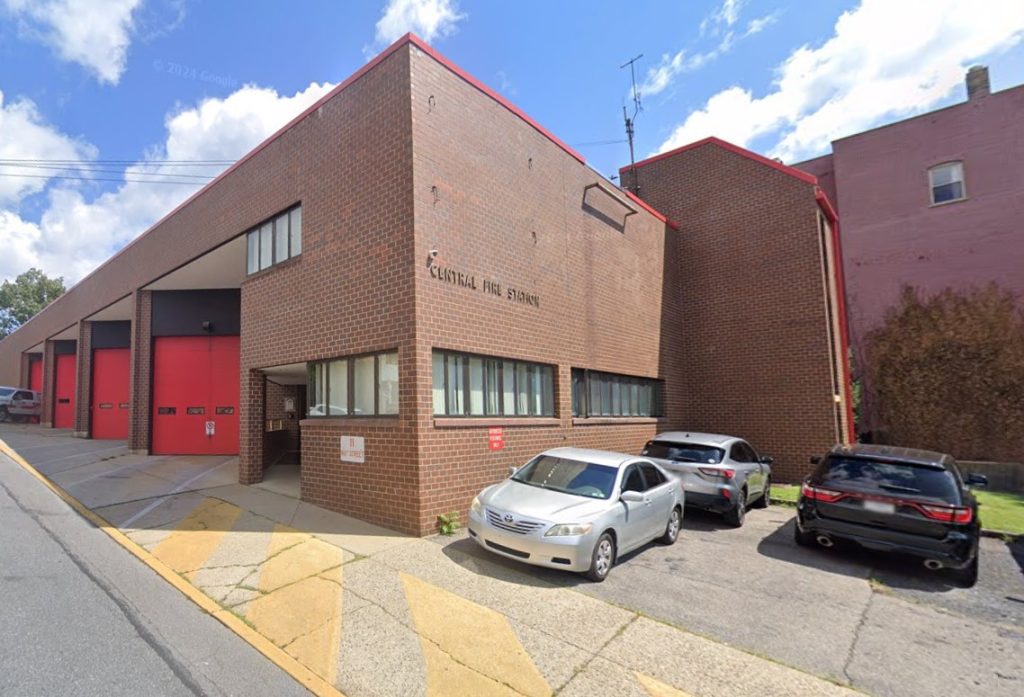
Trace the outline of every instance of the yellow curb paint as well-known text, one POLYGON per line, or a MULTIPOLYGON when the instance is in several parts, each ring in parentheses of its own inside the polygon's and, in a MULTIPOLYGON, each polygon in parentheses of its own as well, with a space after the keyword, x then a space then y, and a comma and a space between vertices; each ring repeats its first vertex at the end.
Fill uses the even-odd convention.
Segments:
POLYGON ((644 674, 636 671, 634 675, 651 697, 691 697, 688 693, 684 692, 644 674))
POLYGON ((344 697, 343 693, 254 630, 229 611, 223 609, 212 600, 185 581, 176 573, 143 548, 132 541, 118 529, 47 478, 24 459, 0 438, 0 451, 38 480, 72 508, 145 564, 190 600, 240 637, 317 697, 344 697))
POLYGON ((231 504, 207 497, 189 515, 180 521, 173 533, 153 548, 152 555, 178 572, 185 574, 192 581, 192 574, 201 568, 215 551, 242 513, 241 509, 231 504))
POLYGON ((427 671, 428 695, 499 695, 514 694, 513 690, 529 697, 547 697, 552 691, 503 615, 408 574, 400 573, 405 593, 416 629, 421 638, 427 671))
POLYGON ((320 676, 330 682, 335 680, 341 637, 343 551, 286 526, 278 525, 275 529, 269 549, 270 558, 260 568, 260 589, 267 594, 253 600, 248 605, 246 619, 261 633, 320 676))

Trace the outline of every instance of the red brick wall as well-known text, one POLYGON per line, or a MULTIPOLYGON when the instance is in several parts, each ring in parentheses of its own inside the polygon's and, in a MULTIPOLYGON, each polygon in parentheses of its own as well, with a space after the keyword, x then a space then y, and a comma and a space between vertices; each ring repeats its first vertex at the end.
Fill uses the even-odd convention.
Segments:
POLYGON ((152 346, 151 320, 152 314, 152 292, 143 290, 133 293, 133 304, 131 330, 130 363, 130 387, 129 446, 133 451, 148 452, 150 443, 151 410, 152 346))
MULTIPOLYGON (((267 216, 298 201, 303 205, 303 252, 299 258, 249 278, 242 286, 242 374, 271 366, 398 349, 400 366, 400 416, 375 419, 308 419, 302 423, 302 487, 304 500, 406 531, 418 531, 418 487, 413 409, 414 386, 412 151, 409 91, 409 51, 404 46, 321 107, 317 117, 306 120, 261 153, 271 171, 290 176, 268 176, 260 196, 267 206, 267 216), (367 460, 362 464, 340 462, 339 435, 364 436, 367 440, 367 460)), ((243 380, 241 469, 243 481, 256 481, 262 476, 263 378, 243 380)))
POLYGON ((87 321, 80 321, 78 325, 77 362, 77 379, 76 402, 74 425, 74 434, 79 437, 90 437, 91 411, 92 345, 92 323, 87 321))
POLYGON ((519 465, 543 449, 574 444, 636 453, 653 433, 678 420, 686 397, 679 385, 682 335, 673 319, 679 311, 673 233, 647 212, 627 217, 624 232, 620 225, 627 210, 595 191, 587 197, 611 222, 583 209, 584 186, 603 179, 516 116, 415 48, 411 57, 416 219, 415 284, 416 291, 415 404, 420 441, 420 473, 423 501, 416 528, 422 533, 435 531, 437 515, 455 510, 464 516, 472 497, 483 487, 506 476, 509 465, 519 465), (488 420, 454 422, 461 426, 444 426, 433 418, 431 349, 442 348, 557 365, 556 418, 504 421, 505 450, 488 450, 488 420), (571 414, 570 373, 572 366, 665 379, 669 399, 667 419, 616 420, 600 425, 574 426, 571 414), (432 248, 446 267, 476 275, 477 291, 439 282, 430 276, 426 262, 432 248), (530 307, 482 292, 484 278, 540 295, 540 307, 530 307))
POLYGON ((44 426, 52 426, 53 422, 54 401, 53 397, 55 372, 55 363, 54 344, 50 341, 46 341, 44 345, 43 360, 43 385, 42 408, 42 415, 41 419, 44 426))
POLYGON ((776 457, 775 476, 780 481, 795 481, 807 473, 809 456, 823 451, 842 438, 837 431, 831 378, 822 262, 813 185, 711 143, 642 165, 636 171, 642 197, 682 227, 678 239, 679 277, 684 302, 679 318, 687 398, 685 428, 747 437, 759 452, 776 457))

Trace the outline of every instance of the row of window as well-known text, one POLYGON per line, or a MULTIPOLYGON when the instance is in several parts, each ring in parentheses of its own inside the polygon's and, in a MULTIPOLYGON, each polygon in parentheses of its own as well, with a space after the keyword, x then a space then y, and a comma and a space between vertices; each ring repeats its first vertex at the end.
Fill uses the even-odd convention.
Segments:
POLYGON ((314 363, 309 367, 308 416, 370 416, 398 414, 399 395, 398 382, 398 351, 387 352, 314 363))
POLYGON ((301 204, 281 213, 246 233, 247 237, 247 274, 253 274, 301 254, 302 248, 302 217, 301 204))
MULTIPOLYGON (((550 365, 435 349, 432 356, 433 390, 433 413, 438 416, 533 416, 554 417, 554 367, 550 365)), ((398 413, 398 360, 396 351, 312 363, 309 369, 309 417, 394 415, 398 413)), ((661 416, 662 381, 573 368, 572 373, 572 416, 661 416)))

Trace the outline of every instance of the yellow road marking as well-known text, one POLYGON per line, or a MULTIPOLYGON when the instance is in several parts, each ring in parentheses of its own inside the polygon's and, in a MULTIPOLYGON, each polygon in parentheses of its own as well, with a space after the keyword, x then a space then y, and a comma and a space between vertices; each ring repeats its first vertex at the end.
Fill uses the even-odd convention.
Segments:
POLYGON ((656 679, 639 672, 635 672, 635 676, 651 697, 691 697, 690 695, 656 679))
POLYGON ((553 692, 523 647, 505 617, 496 611, 479 605, 403 572, 401 577, 415 626, 421 640, 426 666, 428 695, 505 695, 514 694, 510 688, 530 697, 546 697, 553 692))
POLYGON ((154 556, 179 573, 185 574, 191 581, 191 574, 200 569, 213 553, 242 513, 241 509, 231 504, 214 499, 208 498, 198 505, 189 516, 180 521, 173 533, 155 547, 152 552, 154 556))
POLYGON ((342 573, 343 552, 338 548, 282 525, 277 525, 271 541, 268 560, 260 568, 260 589, 267 594, 253 600, 248 607, 246 618, 257 630, 324 679, 332 683, 336 677, 338 654, 341 641, 342 573))
POLYGON ((4 441, 0 438, 0 452, 7 456, 54 493, 80 515, 107 534, 111 539, 136 557, 200 608, 208 613, 274 663, 317 697, 345 697, 340 691, 250 627, 230 611, 222 609, 212 600, 182 578, 148 551, 134 542, 108 521, 88 508, 73 496, 52 482, 25 460, 4 441))

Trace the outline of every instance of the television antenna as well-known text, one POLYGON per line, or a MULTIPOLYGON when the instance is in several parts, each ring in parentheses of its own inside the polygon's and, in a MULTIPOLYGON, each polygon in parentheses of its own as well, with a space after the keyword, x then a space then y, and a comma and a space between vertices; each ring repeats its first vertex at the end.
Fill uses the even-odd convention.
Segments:
POLYGON ((630 183, 629 188, 635 196, 639 194, 639 188, 636 181, 635 166, 634 135, 635 131, 634 126, 635 120, 642 109, 640 92, 637 87, 635 76, 635 64, 644 54, 640 54, 627 62, 621 65, 620 70, 629 66, 631 74, 632 96, 634 110, 631 117, 628 112, 627 105, 623 104, 623 114, 630 154, 630 183))

